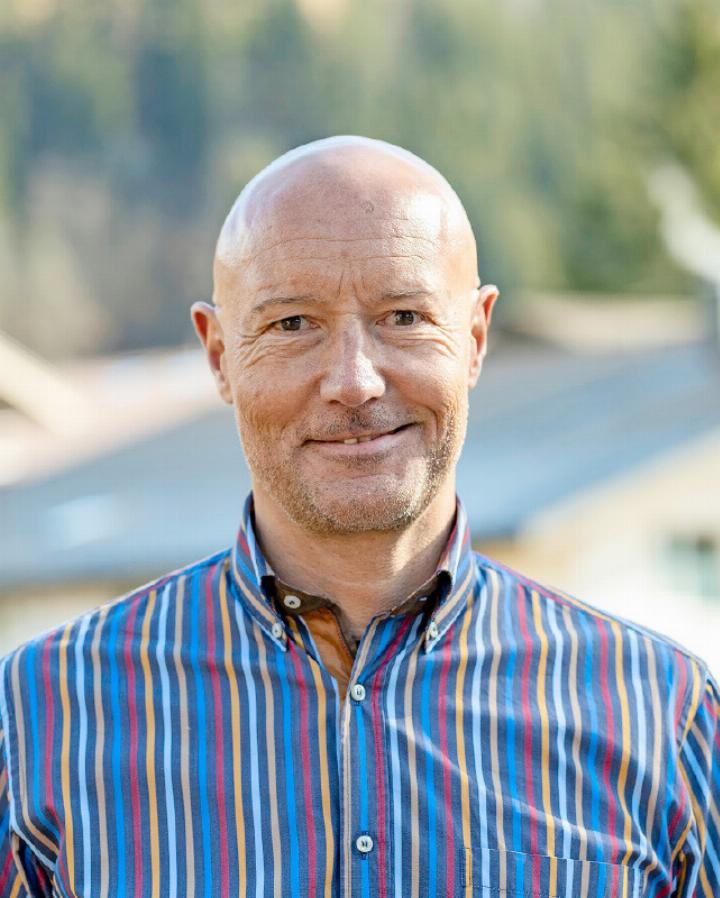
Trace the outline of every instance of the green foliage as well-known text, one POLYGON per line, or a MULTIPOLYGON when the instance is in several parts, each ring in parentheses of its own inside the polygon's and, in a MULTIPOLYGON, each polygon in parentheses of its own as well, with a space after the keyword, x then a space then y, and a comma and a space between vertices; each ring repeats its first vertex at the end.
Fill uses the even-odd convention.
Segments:
POLYGON ((188 305, 210 292, 210 254, 222 217, 245 180, 280 151, 331 133, 361 133, 396 142, 418 153, 443 171, 464 200, 476 229, 482 278, 502 284, 506 304, 521 287, 619 292, 683 290, 686 279, 667 259, 658 236, 656 213, 647 196, 646 175, 657 162, 672 158, 684 164, 698 181, 709 213, 720 219, 720 32, 715 0, 677 0, 662 6, 649 0, 507 0, 503 5, 467 0, 413 0, 390 4, 376 0, 275 0, 238 6, 195 0, 147 0, 133 4, 42 3, 37 7, 17 4, 0 17, 0 269, 0 325, 45 353, 58 354, 176 342, 190 336, 188 305))

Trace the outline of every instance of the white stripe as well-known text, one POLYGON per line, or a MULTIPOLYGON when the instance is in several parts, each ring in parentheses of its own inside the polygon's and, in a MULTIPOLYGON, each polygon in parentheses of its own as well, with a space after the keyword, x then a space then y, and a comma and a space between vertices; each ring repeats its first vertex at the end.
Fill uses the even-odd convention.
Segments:
MULTIPOLYGON (((250 739, 250 779, 252 796, 253 824, 255 847, 256 892, 257 898, 262 898, 265 890, 265 866, 263 845, 258 748, 258 739, 250 739)), ((256 676, 250 665, 249 650, 249 641, 245 623, 245 616, 240 604, 235 604, 235 611, 241 646, 241 664, 248 691, 248 733, 258 734, 257 703, 255 684, 256 676)))
MULTIPOLYGON (((558 784, 558 796, 560 820, 563 831, 563 856, 567 858, 571 853, 571 827, 568 819, 567 798, 567 758, 565 748, 566 720, 564 705, 561 689, 561 678, 563 674, 563 643, 565 638, 558 627, 557 618, 557 607, 554 601, 546 604, 550 628, 556 641, 553 669, 553 694, 554 708, 557 718, 558 784)), ((567 864, 568 876, 572 882, 572 865, 567 864)))
POLYGON ((391 789, 392 793, 394 857, 394 884, 396 898, 403 898, 402 834, 403 828, 402 788, 397 733, 398 727, 394 722, 396 718, 396 705, 395 698, 398 676, 401 665, 410 648, 414 647, 423 616, 418 614, 407 636, 406 647, 394 656, 391 666, 386 699, 390 733, 391 789))
MULTIPOLYGON (((478 598, 478 611, 474 633, 476 659, 472 679, 472 693, 473 700, 472 715, 473 737, 473 752, 477 789, 480 826, 480 843, 483 847, 481 866, 482 871, 480 883, 489 883, 489 854, 485 847, 489 845, 487 826, 487 790, 483 776, 481 727, 482 707, 475 707, 474 698, 481 695, 480 679, 481 669, 485 655, 485 647, 483 637, 483 629, 485 616, 489 603, 488 598, 487 581, 483 578, 481 592, 478 598)), ((473 556, 474 564, 478 564, 477 558, 473 556)), ((473 887, 479 885, 474 880, 473 887)), ((478 570, 478 580, 480 575, 478 570)))
POLYGON ((167 818, 168 864, 169 871, 168 890, 168 898, 174 898, 177 894, 177 874, 176 823, 172 773, 172 714, 170 696, 169 676, 165 656, 168 608, 171 583, 168 583, 162 591, 156 654, 160 673, 163 721, 163 770, 165 786, 165 801, 167 818))
MULTIPOLYGON (((645 704, 638 658, 638 642, 637 637, 632 628, 627 628, 626 632, 631 650, 631 676, 635 701, 633 712, 638 721, 638 734, 635 754, 636 775, 632 798, 632 816, 634 821, 640 821, 640 802, 641 792, 647 768, 647 741, 645 704)), ((648 846, 647 835, 643 826, 638 826, 638 840, 640 844, 640 856, 637 861, 649 858, 650 854, 648 846)))

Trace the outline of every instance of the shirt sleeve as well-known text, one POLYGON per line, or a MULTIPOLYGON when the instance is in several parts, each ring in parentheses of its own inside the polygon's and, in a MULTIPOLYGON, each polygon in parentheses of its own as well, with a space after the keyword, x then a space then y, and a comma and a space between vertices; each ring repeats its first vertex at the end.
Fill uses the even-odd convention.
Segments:
POLYGON ((694 711, 688 718, 679 758, 680 772, 686 788, 691 808, 690 820, 676 856, 677 874, 675 895, 679 898, 717 898, 720 894, 720 691, 716 682, 708 673, 694 711))
POLYGON ((0 726, 0 898, 32 898, 32 894, 29 890, 24 873, 19 869, 13 850, 14 839, 17 852, 20 843, 16 840, 10 824, 10 809, 8 771, 6 760, 5 741, 4 732, 0 726))

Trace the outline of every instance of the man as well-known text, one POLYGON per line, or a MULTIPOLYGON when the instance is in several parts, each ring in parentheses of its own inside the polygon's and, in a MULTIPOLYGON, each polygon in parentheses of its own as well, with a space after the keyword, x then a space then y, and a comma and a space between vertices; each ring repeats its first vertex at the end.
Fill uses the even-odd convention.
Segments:
POLYGON ((478 380, 497 289, 479 283, 474 239, 462 205, 445 180, 418 157, 378 141, 344 137, 315 142, 278 159, 244 188, 222 229, 215 256, 213 305, 196 303, 192 316, 223 400, 232 406, 253 481, 234 545, 32 640, 6 658, 1 678, 0 895, 123 896, 558 896, 589 898, 720 895, 718 689, 700 661, 664 638, 608 615, 473 552, 463 504, 455 494, 455 467, 465 435, 469 390, 478 380))

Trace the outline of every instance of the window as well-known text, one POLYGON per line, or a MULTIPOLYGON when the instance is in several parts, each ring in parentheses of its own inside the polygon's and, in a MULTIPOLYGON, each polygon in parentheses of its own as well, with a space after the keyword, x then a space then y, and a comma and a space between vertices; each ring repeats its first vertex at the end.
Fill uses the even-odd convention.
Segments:
POLYGON ((668 538, 665 546, 664 557, 669 587, 674 591, 684 594, 691 594, 720 601, 720 535, 707 533, 675 534, 668 538))

